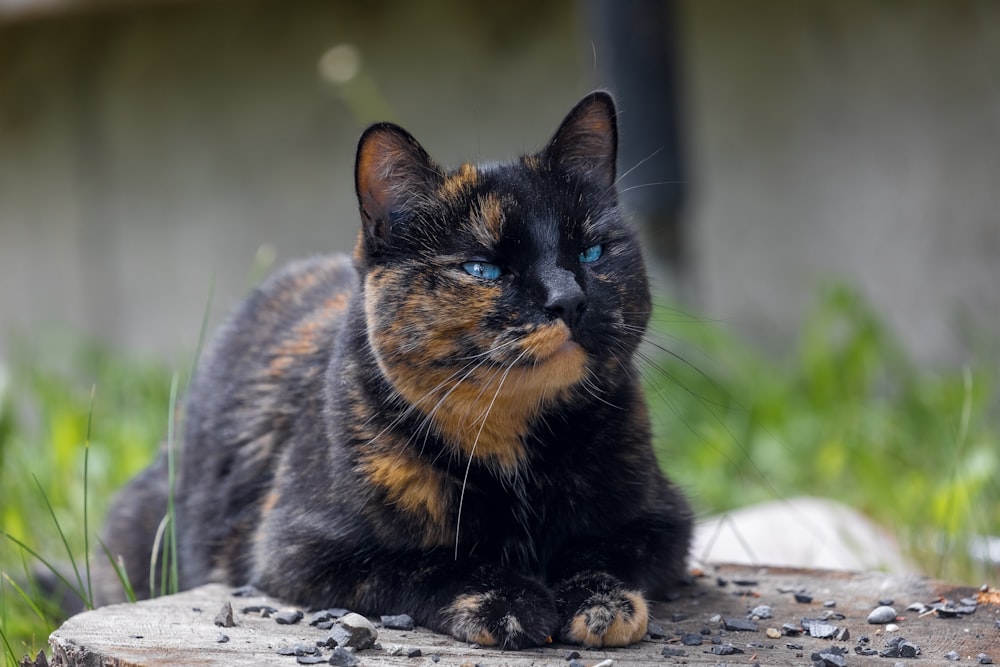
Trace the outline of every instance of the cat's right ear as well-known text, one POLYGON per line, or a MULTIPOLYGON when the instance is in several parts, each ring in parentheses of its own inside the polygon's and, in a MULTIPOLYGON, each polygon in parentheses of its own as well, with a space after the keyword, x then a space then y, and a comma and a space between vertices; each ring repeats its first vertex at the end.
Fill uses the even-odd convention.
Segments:
POLYGON ((394 226, 406 218, 414 203, 424 198, 428 189, 436 190, 443 177, 441 171, 418 142, 405 130, 393 123, 379 123, 369 127, 360 137, 355 164, 355 182, 365 239, 370 249, 375 250, 385 247, 392 235, 394 226))

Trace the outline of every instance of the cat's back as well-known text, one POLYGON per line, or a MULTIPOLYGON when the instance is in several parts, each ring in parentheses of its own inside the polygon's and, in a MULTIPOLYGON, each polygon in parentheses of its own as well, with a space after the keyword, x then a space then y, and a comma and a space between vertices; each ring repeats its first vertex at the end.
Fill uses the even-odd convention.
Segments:
POLYGON ((322 408, 323 379, 345 320, 350 297, 357 288, 357 277, 349 257, 334 255, 315 257, 292 262, 267 279, 240 304, 210 344, 189 388, 185 421, 184 467, 186 487, 218 488, 226 486, 227 477, 252 478, 243 467, 256 463, 267 468, 296 431, 313 416, 317 422, 322 408))

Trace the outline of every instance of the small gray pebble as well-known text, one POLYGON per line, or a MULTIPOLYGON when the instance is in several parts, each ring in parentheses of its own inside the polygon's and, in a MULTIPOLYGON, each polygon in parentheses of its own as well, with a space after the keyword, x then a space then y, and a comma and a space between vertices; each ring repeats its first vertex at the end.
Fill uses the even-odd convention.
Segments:
POLYGON ((340 667, 356 667, 360 662, 351 650, 338 646, 333 649, 331 656, 328 663, 340 667))
POLYGON ((568 662, 568 667, 587 667, 584 663, 577 659, 573 659, 568 662))
POLYGON ((647 633, 651 639, 661 639, 665 637, 665 632, 663 627, 658 623, 654 621, 648 621, 647 626, 647 633))
POLYGON ((327 643, 329 647, 330 642, 339 647, 349 647, 359 650, 371 648, 377 639, 377 632, 374 626, 364 617, 355 613, 349 613, 337 621, 331 629, 327 643))
POLYGON ((712 646, 711 653, 715 655, 727 656, 729 655, 744 654, 743 650, 730 644, 723 645, 716 645, 712 646))
POLYGON ((770 619, 773 615, 773 611, 771 607, 767 605, 757 605, 751 612, 751 616, 757 617, 761 619, 770 619))
POLYGON ((415 625, 414 619, 410 616, 406 614, 400 614, 398 615, 383 615, 380 619, 382 626, 389 629, 409 631, 414 629, 415 625))
POLYGON ((230 641, 230 639, 228 635, 221 633, 219 633, 216 639, 217 644, 218 643, 226 643, 230 641))
POLYGON ((681 649, 670 646, 666 646, 662 649, 661 654, 665 657, 687 657, 687 652, 681 649))
POLYGON ((984 653, 977 654, 977 659, 979 664, 993 664, 992 658, 988 655, 984 653))
POLYGON ((723 622, 725 629, 729 631, 750 632, 758 632, 758 624, 752 621, 740 618, 725 618, 723 622))
POLYGON ((961 659, 961 656, 957 652, 953 650, 944 655, 945 659, 952 661, 957 661, 961 659))
POLYGON ((813 596, 803 592, 798 592, 794 594, 794 598, 796 602, 806 604, 813 602, 813 596))
POLYGON ((564 656, 564 660, 569 661, 578 659, 582 656, 578 651, 574 650, 570 650, 564 656))
POLYGON ((233 617, 233 611, 231 603, 227 602, 226 601, 214 619, 214 624, 221 627, 235 627, 236 624, 233 617))
POLYGON ((289 625, 297 624, 304 616, 303 612, 298 610, 289 610, 285 611, 282 611, 274 615, 274 619, 278 624, 289 625))
POLYGON ((407 658, 414 658, 422 656, 422 651, 420 648, 412 647, 408 647, 404 649, 404 653, 407 658))
POLYGON ((807 627, 810 636, 814 638, 829 638, 834 636, 838 630, 837 626, 825 623, 810 623, 807 627))
POLYGON ((886 624, 895 620, 897 615, 896 610, 890 606, 884 605, 875 608, 867 617, 867 622, 871 624, 886 624))
POLYGON ((324 657, 320 655, 304 655, 300 656, 296 656, 296 660, 298 664, 316 664, 327 663, 328 665, 328 660, 324 657))

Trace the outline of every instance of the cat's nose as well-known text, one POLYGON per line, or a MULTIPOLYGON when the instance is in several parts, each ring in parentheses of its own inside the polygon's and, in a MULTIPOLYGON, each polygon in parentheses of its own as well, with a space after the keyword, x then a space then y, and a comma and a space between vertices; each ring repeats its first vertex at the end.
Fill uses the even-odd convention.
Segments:
POLYGON ((573 327, 586 307, 586 296, 572 273, 561 269, 556 269, 548 274, 545 278, 546 301, 544 307, 547 312, 563 320, 567 326, 573 327))

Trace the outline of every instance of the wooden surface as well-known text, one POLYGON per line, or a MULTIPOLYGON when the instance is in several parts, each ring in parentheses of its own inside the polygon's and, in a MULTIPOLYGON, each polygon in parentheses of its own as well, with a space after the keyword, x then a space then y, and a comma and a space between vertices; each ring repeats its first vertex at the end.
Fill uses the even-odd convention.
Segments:
MULTIPOLYGON (((593 665, 609 659, 616 665, 716 665, 723 664, 810 665, 812 654, 831 647, 846 647, 845 665, 890 665, 913 662, 904 658, 865 656, 854 652, 860 636, 870 637, 865 647, 881 652, 894 637, 902 637, 921 649, 916 664, 978 665, 978 654, 986 654, 1000 665, 1000 593, 982 593, 974 588, 949 586, 920 578, 872 574, 718 566, 692 586, 681 589, 678 599, 653 604, 653 615, 666 634, 624 649, 590 650, 560 645, 509 653, 474 646, 419 629, 407 632, 380 628, 377 648, 356 653, 362 665, 417 667, 471 665, 493 666, 568 665, 567 652, 578 650, 582 664, 593 665), (815 638, 808 635, 769 637, 766 630, 823 616, 825 612, 844 615, 827 623, 847 630, 849 638, 843 641, 815 638), (911 603, 929 604, 943 597, 956 601, 979 596, 980 603, 974 613, 951 618, 905 611, 911 603), (726 631, 725 619, 747 619, 749 611, 760 604, 772 607, 773 618, 757 621, 758 631, 726 631), (894 632, 866 621, 869 612, 888 598, 901 617, 894 632), (713 640, 736 647, 742 652, 727 656, 712 653, 713 640), (682 645, 680 634, 702 634, 705 643, 698 646, 682 645), (393 647, 420 648, 421 656, 391 655, 393 647), (801 591, 813 596, 811 602, 797 602, 793 593, 801 591), (663 656, 665 646, 685 652, 683 656, 663 656), (956 662, 945 657, 952 650, 961 658, 956 662)), ((277 649, 297 644, 314 645, 330 633, 307 625, 309 617, 295 625, 279 625, 273 619, 240 612, 245 607, 263 604, 286 610, 287 606, 267 597, 234 597, 229 587, 210 585, 176 595, 130 605, 111 606, 74 616, 49 637, 56 665, 224 665, 228 667, 266 664, 296 666, 296 658, 276 654, 277 649), (212 620, 227 601, 235 611, 236 627, 220 628, 212 620), (222 633, 230 638, 225 644, 218 641, 222 633)))

